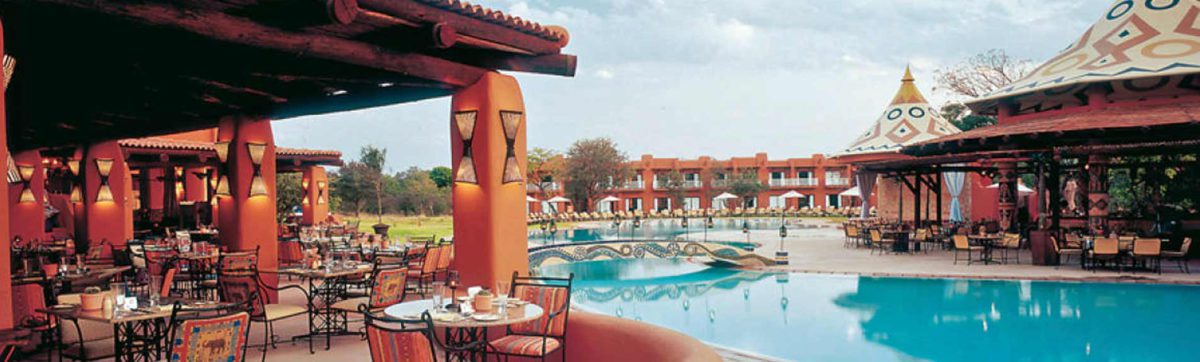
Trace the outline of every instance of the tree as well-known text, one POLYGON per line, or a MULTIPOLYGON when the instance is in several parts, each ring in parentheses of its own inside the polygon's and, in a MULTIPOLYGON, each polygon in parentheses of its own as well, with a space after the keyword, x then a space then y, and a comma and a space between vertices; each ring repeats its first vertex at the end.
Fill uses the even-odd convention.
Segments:
POLYGON ((429 171, 429 176, 438 188, 444 188, 450 186, 453 181, 452 169, 444 166, 437 166, 429 171))
POLYGON ((742 200, 743 207, 748 207, 746 200, 756 196, 767 189, 767 186, 763 184, 758 180, 757 175, 752 169, 747 169, 737 174, 730 182, 729 189, 732 194, 739 196, 742 200))
POLYGON ((277 220, 282 222, 286 219, 287 215, 297 208, 301 206, 302 200, 306 190, 303 189, 301 180, 302 175, 298 173, 278 173, 276 179, 276 202, 277 220))
POLYGON ((663 187, 666 191, 667 196, 671 200, 671 204, 677 208, 681 208, 686 194, 683 176, 678 170, 674 170, 664 175, 660 176, 660 179, 663 183, 663 187))
POLYGON ((374 184, 376 201, 376 210, 378 217, 378 224, 382 224, 383 204, 383 188, 384 176, 383 172, 386 162, 386 156, 387 150, 384 148, 378 148, 372 145, 367 145, 362 148, 360 152, 360 162, 367 166, 373 172, 369 173, 370 179, 374 184))
POLYGON ((983 53, 977 54, 950 68, 938 70, 936 74, 937 85, 934 90, 943 89, 956 95, 972 98, 977 98, 1000 88, 1011 84, 1024 77, 1032 69, 1032 64, 1029 60, 1012 58, 1001 49, 992 49, 983 53))
POLYGON ((950 122, 957 128, 963 131, 971 130, 972 129, 996 124, 996 120, 994 117, 971 114, 969 109, 961 103, 949 103, 942 106, 940 110, 942 117, 950 122))
POLYGON ((596 197, 602 192, 613 188, 615 182, 620 182, 626 178, 629 172, 627 156, 617 148, 616 143, 607 138, 597 138, 579 140, 572 144, 566 155, 565 169, 563 173, 566 179, 565 192, 582 211, 588 211, 596 197))
POLYGON ((447 189, 438 187, 432 178, 432 171, 425 171, 412 167, 406 171, 398 174, 394 177, 397 181, 400 191, 398 196, 400 200, 399 205, 403 212, 418 215, 417 223, 420 227, 421 216, 437 214, 439 210, 447 210, 449 203, 449 193, 447 189))
POLYGON ((364 208, 375 186, 371 175, 374 171, 363 162, 351 161, 336 172, 330 175, 330 196, 338 200, 338 207, 344 212, 352 212, 357 219, 364 208))
POLYGON ((528 152, 527 157, 527 162, 526 183, 533 186, 542 200, 549 198, 548 190, 556 178, 560 178, 563 172, 565 162, 562 154, 552 150, 535 147, 528 152))

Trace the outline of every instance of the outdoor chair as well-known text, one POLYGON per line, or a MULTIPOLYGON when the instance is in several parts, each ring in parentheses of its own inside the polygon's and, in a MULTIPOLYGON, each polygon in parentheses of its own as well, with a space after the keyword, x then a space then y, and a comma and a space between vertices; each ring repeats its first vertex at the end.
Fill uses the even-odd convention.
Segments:
POLYGON ((1021 235, 1014 233, 1004 233, 1000 243, 996 248, 1001 250, 1001 261, 1006 263, 1011 259, 1015 258, 1016 263, 1020 265, 1020 257, 1021 235))
MULTIPOLYGON (((112 358, 115 356, 113 327, 107 323, 92 320, 63 317, 64 323, 59 323, 61 331, 61 342, 58 346, 60 361, 64 359, 74 361, 92 361, 112 358)), ((81 294, 64 294, 57 297, 57 303, 62 304, 72 304, 77 305, 81 304, 81 294)))
POLYGON ((436 280, 437 273, 441 273, 448 278, 450 273, 450 269, 452 261, 452 255, 453 247, 449 244, 445 244, 440 247, 441 251, 439 255, 435 269, 434 279, 436 280))
POLYGON ((964 251, 967 255, 966 261, 969 266, 973 260, 972 254, 979 253, 981 256, 985 249, 983 246, 974 246, 969 244, 969 240, 966 235, 957 234, 952 236, 952 238, 954 245, 955 256, 954 265, 960 260, 959 256, 964 251))
POLYGON ((1121 251, 1130 251, 1133 249, 1136 238, 1136 236, 1132 235, 1123 235, 1117 237, 1120 252, 1121 251))
POLYGON ((426 294, 426 290, 432 284, 437 269, 438 261, 443 251, 444 247, 429 247, 416 269, 410 264, 410 268, 407 271, 407 278, 410 282, 409 285, 416 284, 411 289, 424 297, 426 294))
POLYGON ((844 228, 845 238, 844 247, 857 246, 859 238, 859 230, 857 226, 847 224, 844 228))
POLYGON ((249 299, 242 303, 212 307, 187 307, 188 317, 179 315, 181 305, 177 302, 173 307, 170 322, 171 327, 167 341, 167 361, 211 361, 232 362, 245 360, 251 324, 249 299))
POLYGON ((432 319, 428 312, 422 313, 419 320, 410 320, 393 318, 380 314, 374 314, 364 310, 366 335, 372 362, 436 362, 434 343, 436 336, 433 328, 432 319))
POLYGON ((1191 237, 1185 237, 1182 243, 1179 251, 1166 251, 1160 252, 1161 258, 1170 261, 1175 261, 1179 270, 1181 270, 1190 275, 1190 270, 1188 269, 1187 256, 1190 246, 1192 240, 1191 237))
MULTIPOLYGON (((256 268, 252 267, 244 270, 228 269, 222 269, 218 275, 218 289, 221 301, 235 303, 249 303, 250 311, 250 321, 265 323, 264 340, 262 347, 263 359, 265 361, 268 348, 276 348, 277 338, 274 329, 274 322, 298 316, 306 316, 309 311, 317 308, 309 302, 305 305, 298 305, 278 303, 270 303, 265 292, 270 291, 277 293, 288 290, 295 290, 301 293, 306 301, 311 301, 310 294, 319 291, 308 291, 298 285, 291 285, 280 287, 273 287, 261 282, 256 268)), ((313 338, 308 338, 310 352, 313 351, 313 338)))
POLYGON ((1161 274, 1161 268, 1160 261, 1162 240, 1150 238, 1139 238, 1134 241, 1132 252, 1133 265, 1136 269, 1140 264, 1140 266, 1161 274))
POLYGON ((1072 247, 1065 245, 1060 245, 1058 239, 1053 236, 1049 236, 1054 253, 1059 257, 1059 262, 1056 268, 1060 265, 1066 264, 1066 263, 1072 255, 1076 256, 1082 267, 1083 261, 1083 249, 1078 247, 1072 247))
POLYGON ((929 249, 926 245, 931 244, 931 242, 928 229, 920 228, 915 230, 913 237, 911 241, 913 243, 920 244, 923 252, 927 254, 929 249))
POLYGON ((884 238, 880 229, 872 229, 869 231, 871 247, 871 253, 873 254, 877 251, 881 254, 883 254, 891 251, 896 240, 889 238, 884 238))
POLYGON ((385 308, 403 301, 406 296, 406 287, 407 269, 380 269, 377 264, 377 268, 373 274, 369 296, 338 301, 331 307, 344 313, 359 313, 365 310, 373 313, 381 311, 385 308))
POLYGON ((1090 267, 1093 271, 1099 266, 1109 266, 1110 264, 1115 267, 1119 267, 1120 258, 1119 241, 1114 238, 1097 238, 1094 242, 1093 249, 1089 251, 1088 256, 1090 267))
POLYGON ((521 277, 514 271, 511 283, 514 297, 537 305, 546 312, 536 320, 508 326, 506 335, 487 343, 487 353, 506 357, 510 356, 532 358, 540 358, 543 362, 548 355, 561 347, 562 351, 562 360, 566 360, 566 337, 573 273, 566 278, 532 277, 521 277))

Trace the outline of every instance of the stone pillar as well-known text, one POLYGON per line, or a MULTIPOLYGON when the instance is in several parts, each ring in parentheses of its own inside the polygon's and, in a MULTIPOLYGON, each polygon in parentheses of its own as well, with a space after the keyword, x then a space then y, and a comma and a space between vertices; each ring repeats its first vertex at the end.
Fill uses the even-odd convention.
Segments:
POLYGON ((1107 175, 1108 157, 1101 155, 1090 155, 1085 167, 1088 174, 1087 196, 1088 198, 1088 209, 1087 214, 1090 227, 1094 230, 1107 230, 1108 210, 1109 206, 1108 181, 1107 175))
POLYGON ((1002 162, 997 164, 998 171, 996 181, 999 185, 997 192, 998 223, 1001 231, 1016 231, 1017 197, 1017 180, 1019 179, 1015 169, 1017 165, 1013 162, 1002 162))
POLYGON ((312 225, 324 221, 327 217, 329 213, 328 196, 328 179, 325 168, 319 166, 306 166, 302 172, 302 184, 305 194, 302 204, 302 224, 307 225, 312 225))
POLYGON ((20 152, 13 155, 14 162, 17 166, 19 171, 24 167, 28 172, 29 181, 9 185, 9 220, 9 229, 13 239, 18 236, 27 242, 33 240, 45 240, 47 236, 44 227, 45 217, 43 204, 45 199, 45 177, 44 166, 38 150, 20 152), (25 192, 27 187, 29 192, 25 192))
MULTIPOLYGON (((0 305, 13 305, 13 297, 11 281, 11 241, 8 223, 0 222, 0 280, 5 281, 0 283, 0 305)), ((5 85, 0 90, 0 140, 7 144, 6 101, 6 97, 2 96, 7 86, 5 85)), ((0 193, 0 220, 7 220, 9 215, 8 193, 0 193)), ((10 329, 14 326, 13 313, 0 313, 0 329, 10 329)), ((0 23, 0 57, 5 53, 3 25, 0 23)), ((8 156, 8 147, 0 147, 0 160, 6 160, 8 156)), ((7 174, 8 168, 7 162, 0 162, 0 173, 7 174)))
MULTIPOLYGON (((219 123, 218 141, 229 142, 228 159, 224 166, 231 197, 219 197, 219 237, 221 244, 229 251, 246 251, 258 248, 258 267, 262 269, 278 267, 275 187, 276 183, 276 165, 275 148, 270 120, 261 117, 233 116, 222 118, 219 123), (255 166, 252 159, 251 148, 262 146, 261 165, 255 166), (256 174, 261 178, 261 187, 253 191, 256 174)), ((262 273, 263 282, 273 286, 277 284, 277 275, 269 273, 262 273)))
POLYGON ((521 118, 515 133, 514 154, 516 165, 523 171, 526 166, 526 122, 522 94, 515 78, 493 72, 485 75, 474 84, 459 91, 453 95, 450 122, 452 166, 456 177, 452 187, 453 200, 455 268, 460 271, 463 285, 493 286, 495 281, 508 281, 514 271, 527 275, 529 270, 524 207, 525 187, 523 181, 503 182, 507 147, 501 112, 520 112, 521 118), (457 121, 474 117, 474 125, 470 145, 474 171, 474 182, 464 180, 464 167, 472 167, 464 157, 464 143, 457 121))
POLYGON ((105 240, 117 247, 123 246, 125 242, 133 237, 133 217, 132 178, 122 150, 116 141, 106 141, 90 145, 85 153, 85 159, 83 163, 85 192, 84 199, 86 218, 86 240, 94 246, 105 240), (101 176, 100 169, 101 165, 109 165, 107 178, 101 176))

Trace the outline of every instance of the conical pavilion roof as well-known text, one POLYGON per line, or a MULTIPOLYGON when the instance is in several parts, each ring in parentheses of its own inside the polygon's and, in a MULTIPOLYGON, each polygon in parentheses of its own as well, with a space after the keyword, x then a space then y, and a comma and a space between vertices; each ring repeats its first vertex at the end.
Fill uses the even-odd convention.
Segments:
POLYGON ((903 146, 951 134, 961 133, 961 131, 941 117, 938 111, 930 106, 915 84, 915 79, 907 67, 900 86, 892 101, 876 121, 858 138, 850 145, 834 156, 837 157, 871 154, 894 153, 899 151, 903 146))
POLYGON ((1014 101, 1022 112, 1047 110, 1081 104, 1086 97, 1084 92, 1089 85, 1098 83, 1108 85, 1112 90, 1108 100, 1136 99, 1198 93, 1200 82, 1194 74, 1200 72, 1200 2, 1192 0, 1116 0, 1103 14, 1077 41, 1018 81, 967 103, 974 112, 989 114, 995 113, 999 102, 1006 99, 1014 101))

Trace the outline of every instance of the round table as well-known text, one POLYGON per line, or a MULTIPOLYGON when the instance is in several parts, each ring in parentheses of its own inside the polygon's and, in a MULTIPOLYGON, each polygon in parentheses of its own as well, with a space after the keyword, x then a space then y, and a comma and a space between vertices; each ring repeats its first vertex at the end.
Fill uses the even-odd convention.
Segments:
MULTIPOLYGON (((450 360, 450 355, 452 351, 459 360, 474 360, 476 355, 483 357, 482 349, 486 346, 487 328, 505 326, 532 321, 541 317, 546 312, 539 306, 531 303, 527 303, 520 306, 508 306, 506 314, 497 320, 481 321, 468 317, 454 321, 440 320, 434 316, 433 325, 439 328, 445 328, 443 344, 446 348, 446 360, 450 360)), ((432 309, 434 305, 432 299, 425 299, 396 304, 388 307, 383 311, 388 317, 401 319, 419 319, 421 314, 432 309)), ((494 306, 490 313, 498 312, 498 306, 494 306)))

